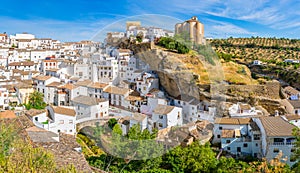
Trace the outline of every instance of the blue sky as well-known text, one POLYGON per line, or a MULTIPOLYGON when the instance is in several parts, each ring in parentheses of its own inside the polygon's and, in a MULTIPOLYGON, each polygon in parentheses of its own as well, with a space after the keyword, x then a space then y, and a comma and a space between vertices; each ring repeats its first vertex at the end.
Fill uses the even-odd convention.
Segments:
POLYGON ((49 37, 63 41, 73 41, 94 39, 96 40, 102 38, 106 31, 116 31, 124 29, 126 20, 141 20, 143 25, 151 26, 156 25, 164 28, 173 30, 173 26, 178 22, 186 20, 193 16, 198 16, 198 18, 205 26, 205 37, 222 38, 231 36, 236 37, 249 37, 254 36, 300 38, 300 1, 284 0, 251 0, 249 1, 243 0, 140 0, 136 1, 132 0, 57 0, 38 1, 32 0, 25 1, 19 0, 1 2, 0 11, 0 32, 6 32, 9 34, 24 32, 34 33, 37 37, 49 37))

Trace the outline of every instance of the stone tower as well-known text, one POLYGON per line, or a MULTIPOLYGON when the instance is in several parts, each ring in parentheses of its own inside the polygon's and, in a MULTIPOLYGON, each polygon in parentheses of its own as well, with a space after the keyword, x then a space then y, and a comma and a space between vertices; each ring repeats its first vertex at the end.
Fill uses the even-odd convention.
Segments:
POLYGON ((175 34, 178 34, 187 33, 189 36, 190 41, 197 44, 205 44, 204 33, 204 25, 200 22, 199 22, 197 17, 195 16, 192 17, 192 18, 182 23, 179 23, 175 25, 175 34))

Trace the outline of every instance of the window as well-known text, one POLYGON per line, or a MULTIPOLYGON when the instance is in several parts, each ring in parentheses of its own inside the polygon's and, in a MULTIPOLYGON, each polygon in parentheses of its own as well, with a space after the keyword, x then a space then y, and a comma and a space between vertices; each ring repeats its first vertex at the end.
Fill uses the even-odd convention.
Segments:
POLYGON ((274 148, 273 152, 276 153, 280 152, 279 151, 279 149, 278 148, 274 148))
POLYGON ((73 120, 69 120, 69 124, 73 124, 73 120))
POLYGON ((159 123, 159 127, 163 127, 163 124, 161 123, 159 123))
POLYGON ((220 125, 219 130, 222 130, 222 127, 220 125))
POLYGON ((59 123, 60 124, 64 124, 64 120, 60 120, 59 123))
POLYGON ((80 110, 80 106, 78 105, 77 109, 78 107, 78 110, 80 110))
POLYGON ((227 150, 231 150, 231 148, 229 147, 227 147, 227 150))
POLYGON ((163 119, 163 115, 159 115, 159 118, 162 119, 163 119))
POLYGON ((260 140, 260 136, 261 135, 257 134, 252 135, 254 136, 254 140, 260 140))
POLYGON ((257 148, 258 144, 258 143, 256 143, 255 145, 257 148))
POLYGON ((217 135, 217 138, 220 138, 220 135, 217 135))
POLYGON ((249 144, 245 143, 244 142, 243 147, 248 147, 248 145, 249 144))
POLYGON ((230 140, 226 140, 226 143, 230 143, 230 140))
POLYGON ((38 121, 38 117, 35 117, 35 121, 38 121))
POLYGON ((237 147, 237 152, 241 152, 241 147, 237 147))
POLYGON ((72 130, 69 130, 69 132, 72 132, 72 130))

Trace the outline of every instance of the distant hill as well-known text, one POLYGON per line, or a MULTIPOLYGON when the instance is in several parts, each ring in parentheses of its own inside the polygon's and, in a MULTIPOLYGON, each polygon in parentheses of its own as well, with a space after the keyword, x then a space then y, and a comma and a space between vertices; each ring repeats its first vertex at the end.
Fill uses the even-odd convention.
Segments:
POLYGON ((254 60, 260 60, 268 64, 274 64, 280 65, 280 63, 286 59, 300 59, 300 40, 296 39, 278 38, 269 38, 254 37, 250 38, 239 38, 217 39, 213 39, 208 41, 212 46, 214 50, 218 53, 219 57, 226 59, 237 59, 241 61, 246 63, 250 63, 254 60))
POLYGON ((267 38, 253 37, 251 38, 239 38, 217 39, 212 39, 208 41, 221 59, 226 62, 235 62, 249 66, 251 71, 252 72, 252 76, 256 78, 258 76, 263 77, 269 79, 279 79, 299 89, 300 89, 300 64, 294 63, 284 62, 284 60, 291 59, 296 60, 300 60, 300 39, 274 38, 267 38), (263 62, 263 66, 250 66, 254 60, 259 60, 263 62))

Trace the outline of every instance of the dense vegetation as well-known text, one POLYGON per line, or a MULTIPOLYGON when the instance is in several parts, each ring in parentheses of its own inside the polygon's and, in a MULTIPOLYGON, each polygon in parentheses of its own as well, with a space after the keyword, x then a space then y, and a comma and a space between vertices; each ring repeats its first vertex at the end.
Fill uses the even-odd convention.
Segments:
POLYGON ((161 38, 160 38, 157 44, 160 46, 161 46, 170 50, 175 50, 179 53, 181 54, 185 54, 189 52, 190 48, 189 50, 188 46, 175 40, 175 39, 168 37, 163 37, 161 38))
MULTIPOLYGON (((170 150, 164 154, 160 153, 162 150, 161 146, 150 143, 146 143, 143 145, 143 140, 153 139, 157 133, 155 132, 151 134, 147 130, 141 131, 139 130, 139 126, 134 126, 129 132, 125 139, 121 137, 122 132, 121 128, 117 123, 110 129, 114 129, 110 132, 113 143, 108 144, 113 146, 110 149, 118 150, 123 153, 127 153, 121 157, 121 153, 112 152, 110 151, 106 154, 98 156, 87 157, 88 162, 94 167, 111 172, 129 172, 152 173, 159 173, 184 172, 199 173, 203 172, 208 173, 210 172, 215 173, 242 173, 246 172, 250 173, 255 172, 263 172, 267 173, 276 172, 296 173, 300 167, 296 167, 291 170, 287 165, 280 162, 276 159, 271 162, 270 164, 265 161, 252 160, 244 161, 235 160, 235 159, 222 156, 218 159, 216 157, 216 153, 209 144, 202 145, 197 142, 195 142, 191 145, 187 147, 178 146, 170 150), (137 159, 136 155, 140 154, 144 155, 148 150, 149 148, 152 153, 159 154, 157 157, 146 157, 141 159, 137 159), (135 145, 138 143, 128 143, 128 139, 138 141, 140 145, 135 145)), ((105 129, 101 127, 98 127, 94 129, 95 136, 102 135, 105 129)), ((98 140, 98 142, 103 142, 102 140, 98 140)))
POLYGON ((25 104, 26 109, 28 110, 32 108, 37 109, 44 109, 47 105, 43 100, 44 97, 42 93, 35 90, 34 92, 29 95, 29 99, 27 104, 25 104))

